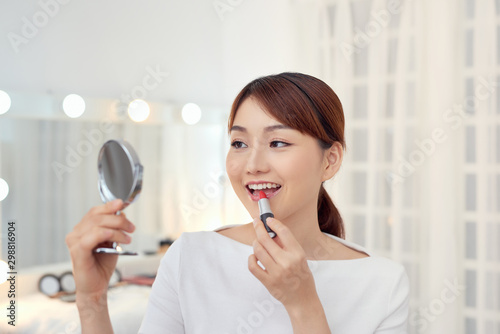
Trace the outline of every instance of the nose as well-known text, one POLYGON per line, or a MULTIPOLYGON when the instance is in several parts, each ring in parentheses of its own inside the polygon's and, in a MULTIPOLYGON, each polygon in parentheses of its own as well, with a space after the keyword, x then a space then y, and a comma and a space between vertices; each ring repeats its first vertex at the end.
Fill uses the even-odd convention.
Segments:
POLYGON ((247 162, 247 173, 252 174, 256 174, 269 171, 269 167, 266 156, 265 152, 262 149, 255 147, 250 150, 250 151, 247 162))

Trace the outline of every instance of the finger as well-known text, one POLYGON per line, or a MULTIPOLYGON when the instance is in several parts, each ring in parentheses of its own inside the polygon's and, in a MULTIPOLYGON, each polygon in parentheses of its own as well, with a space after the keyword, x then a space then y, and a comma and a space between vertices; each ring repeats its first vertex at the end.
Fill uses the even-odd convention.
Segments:
POLYGON ((97 223, 94 225, 97 225, 103 227, 114 229, 119 229, 129 233, 133 232, 135 229, 135 225, 123 216, 121 215, 102 215, 97 219, 97 223))
POLYGON ((275 260, 273 258, 261 244, 256 240, 255 239, 253 243, 254 255, 256 256, 257 260, 261 262, 261 263, 266 269, 269 272, 272 267, 272 266, 276 264, 275 260))
POLYGON ((70 248, 79 240, 79 238, 74 231, 69 233, 68 233, 65 238, 66 245, 70 248))
MULTIPOLYGON (((69 247, 74 272, 76 271, 83 272, 90 270, 95 267, 96 260, 101 254, 95 254, 93 250, 103 244, 106 244, 108 239, 115 240, 121 240, 121 243, 129 243, 130 238, 115 236, 118 234, 126 235, 122 232, 110 229, 96 228, 93 232, 79 239, 69 247)), ((111 254, 105 254, 106 262, 112 261, 112 257, 118 256, 111 254)), ((111 265, 114 267, 117 259, 115 259, 115 264, 111 265)))
POLYGON ((267 279, 267 275, 268 275, 265 270, 261 267, 260 266, 257 261, 258 261, 257 257, 253 254, 251 254, 248 259, 248 266, 249 270, 259 281, 265 285, 266 285, 267 279))
POLYGON ((131 237, 119 230, 97 227, 95 227, 91 232, 81 237, 79 244, 82 250, 87 251, 91 251, 100 244, 108 241, 126 244, 130 243, 131 237))
POLYGON ((134 231, 136 227, 123 215, 115 215, 114 213, 102 214, 92 214, 94 207, 82 220, 81 222, 74 227, 73 232, 78 235, 86 235, 95 225, 99 226, 123 230, 130 233, 134 231))
POLYGON ((83 235, 85 238, 83 244, 81 240, 84 238, 75 232, 69 234, 66 239, 72 260, 74 268, 78 267, 91 265, 94 261, 93 249, 98 245, 100 240, 106 240, 113 235, 111 230, 102 229, 98 232, 102 234, 98 236, 94 235, 90 237, 91 233, 86 234, 88 235, 83 235), (95 241, 90 240, 94 239, 95 241))
POLYGON ((297 248, 301 246, 293 234, 288 227, 278 220, 274 218, 268 218, 267 221, 268 226, 279 236, 280 240, 283 244, 284 248, 288 250, 297 248))
POLYGON ((282 250, 280 246, 270 237, 265 228, 263 223, 259 218, 255 218, 253 223, 258 241, 275 259, 282 250))
POLYGON ((121 209, 123 205, 123 201, 121 199, 117 199, 106 203, 105 204, 93 207, 89 210, 89 213, 93 215, 104 214, 113 214, 120 210, 121 209))
POLYGON ((87 233, 89 228, 94 225, 94 220, 96 216, 103 215, 110 215, 114 214, 121 208, 123 203, 121 199, 117 199, 106 203, 102 205, 92 207, 85 215, 79 223, 75 225, 73 231, 76 233, 84 234, 87 233))

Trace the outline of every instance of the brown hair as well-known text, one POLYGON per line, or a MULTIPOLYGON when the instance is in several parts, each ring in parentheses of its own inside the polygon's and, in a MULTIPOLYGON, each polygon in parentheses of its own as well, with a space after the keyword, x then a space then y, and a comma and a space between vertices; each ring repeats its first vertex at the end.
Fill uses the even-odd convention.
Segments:
MULTIPOLYGON (((324 82, 314 77, 305 74, 285 72, 280 74, 267 76, 258 78, 246 85, 234 100, 228 122, 228 130, 232 128, 237 110, 244 100, 250 96, 256 100, 264 110, 281 123, 317 139, 320 146, 325 150, 331 147, 334 142, 339 142, 345 151, 344 126, 345 121, 341 103, 334 91, 324 82)), ((321 231, 334 235, 341 238, 345 238, 343 219, 322 184, 319 191, 318 200, 318 218, 321 231)))

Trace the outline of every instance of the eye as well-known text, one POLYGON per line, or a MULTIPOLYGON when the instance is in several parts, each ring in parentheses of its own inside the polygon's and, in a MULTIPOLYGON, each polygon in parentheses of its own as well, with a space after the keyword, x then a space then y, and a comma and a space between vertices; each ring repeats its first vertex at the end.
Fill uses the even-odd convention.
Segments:
POLYGON ((243 144, 246 148, 246 144, 242 143, 244 142, 238 141, 233 141, 231 144, 231 146, 237 149, 242 148, 243 148, 243 144))
POLYGON ((271 147, 285 147, 290 145, 291 144, 281 141, 272 141, 271 143, 271 147))

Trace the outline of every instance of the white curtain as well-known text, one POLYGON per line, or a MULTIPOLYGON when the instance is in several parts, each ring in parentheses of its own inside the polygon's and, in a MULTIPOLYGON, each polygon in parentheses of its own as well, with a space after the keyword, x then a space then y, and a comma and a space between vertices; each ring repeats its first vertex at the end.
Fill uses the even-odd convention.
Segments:
POLYGON ((347 152, 341 171, 329 185, 329 189, 345 220, 348 238, 365 246, 379 254, 404 264, 411 279, 410 333, 500 333, 500 95, 497 87, 500 76, 500 0, 430 1, 338 0, 308 2, 297 5, 302 12, 306 7, 314 11, 319 23, 309 31, 316 44, 319 75, 333 87, 343 102, 346 119, 347 152))

